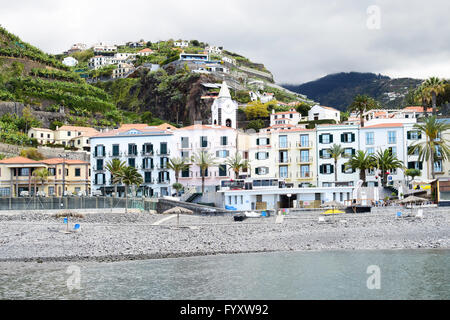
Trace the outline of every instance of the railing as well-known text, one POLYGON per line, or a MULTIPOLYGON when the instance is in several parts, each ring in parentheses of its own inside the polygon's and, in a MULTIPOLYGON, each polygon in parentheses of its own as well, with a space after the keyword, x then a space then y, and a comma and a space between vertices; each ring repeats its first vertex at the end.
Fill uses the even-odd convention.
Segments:
POLYGON ((183 146, 183 144, 182 143, 178 143, 177 145, 178 149, 185 150, 191 150, 193 149, 193 145, 192 143, 188 143, 187 146, 183 146))
POLYGON ((286 142, 288 143, 279 144, 275 144, 275 147, 278 149, 287 149, 291 148, 291 142, 286 142))
POLYGON ((313 143, 312 141, 300 142, 302 141, 297 141, 296 143, 296 147, 299 148, 308 148, 308 149, 313 147, 313 143))
POLYGON ((167 150, 163 151, 157 150, 156 154, 159 156, 164 155, 170 155, 170 150, 167 150))
POLYGON ((155 166, 157 170, 167 170, 169 169, 167 164, 163 165, 158 164, 155 166))
POLYGON ((145 151, 141 151, 140 154, 142 156, 154 156, 154 151, 148 151, 150 152, 145 151))
POLYGON ((147 166, 141 165, 140 164, 139 169, 146 171, 153 170, 155 166, 147 166))
POLYGON ((212 147, 211 142, 207 142, 205 143, 201 143, 203 144, 197 143, 196 146, 197 148, 202 149, 207 149, 212 147))
POLYGON ((311 163, 313 162, 313 158, 311 157, 297 157, 297 163, 311 163))
POLYGON ((118 153, 108 152, 108 156, 111 157, 122 157, 124 154, 124 152, 120 152, 120 150, 118 153))
POLYGON ((281 159, 277 158, 276 161, 277 164, 289 164, 291 162, 291 158, 289 156, 288 159, 281 159))
POLYGON ((94 157, 97 158, 102 158, 106 157, 105 153, 95 153, 94 151, 94 157))
POLYGON ((100 167, 94 166, 93 169, 93 171, 106 171, 105 167, 100 167))
POLYGON ((138 155, 137 151, 136 153, 127 153, 129 152, 125 153, 125 156, 128 157, 137 157, 138 155))
POLYGON ((298 172, 297 174, 297 178, 300 179, 311 179, 313 177, 313 173, 311 172, 298 172))

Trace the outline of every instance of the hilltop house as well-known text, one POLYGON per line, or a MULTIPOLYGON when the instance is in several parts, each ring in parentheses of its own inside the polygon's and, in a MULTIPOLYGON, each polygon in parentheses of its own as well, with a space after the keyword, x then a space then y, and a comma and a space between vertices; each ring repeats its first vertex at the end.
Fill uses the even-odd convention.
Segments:
POLYGON ((150 48, 146 48, 141 50, 137 53, 139 56, 148 56, 152 54, 153 54, 153 50, 149 49, 150 48))
POLYGON ((205 48, 205 51, 209 54, 213 54, 220 55, 222 53, 222 49, 224 48, 221 47, 213 46, 209 46, 205 48))
POLYGON ((63 59, 62 63, 67 66, 73 67, 77 65, 78 64, 78 60, 74 59, 76 58, 71 57, 67 57, 63 59))
POLYGON ((115 69, 113 70, 112 77, 113 79, 120 78, 124 77, 135 70, 135 68, 132 64, 124 63, 120 63, 117 65, 117 69, 115 69))
POLYGON ((289 111, 285 112, 278 112, 277 114, 273 108, 270 117, 270 125, 271 127, 279 125, 289 125, 294 126, 298 125, 298 124, 301 119, 301 113, 297 112, 295 108, 291 108, 289 111))
POLYGON ((177 41, 179 42, 174 42, 174 46, 177 47, 183 48, 188 47, 189 47, 189 42, 187 41, 177 41))
POLYGON ((308 115, 308 119, 309 121, 322 120, 335 120, 337 124, 338 123, 340 122, 340 111, 336 109, 329 107, 317 105, 315 105, 309 110, 308 115))

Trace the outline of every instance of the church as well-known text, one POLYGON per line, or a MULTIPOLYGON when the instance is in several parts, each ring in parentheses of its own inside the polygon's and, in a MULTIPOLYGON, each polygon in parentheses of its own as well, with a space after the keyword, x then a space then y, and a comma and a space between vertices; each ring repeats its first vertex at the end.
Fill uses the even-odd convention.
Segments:
POLYGON ((237 118, 238 104, 231 99, 231 95, 228 86, 224 80, 218 97, 214 102, 211 108, 212 114, 212 124, 217 125, 229 127, 235 129, 237 128, 237 118))

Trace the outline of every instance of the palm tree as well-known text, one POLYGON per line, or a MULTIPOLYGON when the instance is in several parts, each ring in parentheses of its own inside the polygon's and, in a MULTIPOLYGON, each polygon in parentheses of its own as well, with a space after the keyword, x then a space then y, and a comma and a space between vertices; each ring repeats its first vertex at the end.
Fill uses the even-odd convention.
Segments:
POLYGON ((431 96, 432 105, 433 111, 433 116, 437 115, 436 114, 436 101, 437 95, 438 95, 445 92, 445 81, 436 77, 430 77, 430 78, 423 82, 422 87, 423 85, 423 91, 431 96))
POLYGON ((202 179, 202 194, 204 193, 204 189, 205 179, 206 172, 209 167, 216 165, 215 161, 215 157, 211 154, 203 151, 199 151, 201 152, 196 153, 192 156, 192 160, 200 169, 200 171, 202 179))
POLYGON ((337 167, 337 163, 340 157, 343 156, 344 152, 344 150, 341 145, 336 144, 332 144, 334 145, 329 149, 330 156, 334 159, 335 177, 335 184, 336 186, 337 178, 337 171, 338 173, 337 167))
POLYGON ((130 166, 126 166, 119 174, 121 180, 125 185, 126 207, 126 211, 125 211, 127 214, 128 204, 128 194, 129 186, 140 185, 143 183, 143 179, 141 175, 136 168, 130 166))
POLYGON ((181 158, 171 158, 167 164, 167 168, 173 170, 175 173, 176 183, 178 183, 180 172, 189 169, 190 165, 186 163, 185 159, 181 158))
POLYGON ((47 168, 43 168, 33 171, 34 182, 34 196, 36 196, 36 187, 37 181, 40 181, 41 183, 42 189, 43 187, 45 182, 47 181, 50 174, 47 168))
POLYGON ((413 128, 419 130, 425 134, 426 140, 425 142, 419 142, 412 145, 408 154, 412 154, 419 150, 419 161, 427 161, 431 166, 432 179, 435 179, 435 175, 434 164, 440 156, 444 162, 445 161, 450 158, 450 142, 443 136, 445 131, 450 130, 450 124, 443 122, 438 122, 436 116, 434 116, 427 118, 423 118, 423 123, 416 123, 413 128))
POLYGON ((233 171, 235 175, 235 179, 238 179, 239 173, 241 170, 250 168, 249 167, 249 162, 248 160, 244 160, 239 152, 236 152, 234 156, 233 157, 229 157, 225 160, 225 164, 233 171))
POLYGON ((357 95, 352 103, 347 109, 350 113, 354 112, 355 113, 360 117, 360 121, 361 127, 364 127, 364 113, 372 109, 375 109, 380 107, 378 102, 372 98, 366 95, 357 95))
POLYGON ((360 170, 359 177, 363 182, 363 185, 366 185, 366 170, 370 170, 370 169, 374 168, 374 160, 372 155, 366 154, 368 153, 360 150, 354 155, 353 155, 347 163, 345 163, 345 167, 346 169, 350 168, 354 170, 360 170))
POLYGON ((428 117, 428 105, 430 98, 428 93, 424 91, 424 89, 423 85, 420 85, 414 92, 414 99, 416 102, 420 102, 422 106, 425 118, 426 117, 428 117))
POLYGON ((117 185, 122 183, 121 178, 121 173, 126 166, 125 162, 118 159, 113 159, 105 165, 106 169, 110 172, 111 176, 111 183, 114 184, 114 196, 117 197, 117 185))
POLYGON ((374 158, 376 168, 378 168, 381 172, 382 184, 384 188, 387 184, 387 174, 388 176, 390 170, 400 169, 404 167, 404 165, 402 161, 401 161, 387 149, 383 150, 385 151, 378 150, 374 158))

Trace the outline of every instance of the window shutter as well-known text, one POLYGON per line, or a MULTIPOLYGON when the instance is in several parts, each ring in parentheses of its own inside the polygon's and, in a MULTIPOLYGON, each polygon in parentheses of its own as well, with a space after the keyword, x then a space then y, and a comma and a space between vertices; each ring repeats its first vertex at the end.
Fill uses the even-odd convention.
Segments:
POLYGON ((345 173, 346 169, 345 171, 345 167, 344 163, 341 167, 342 174, 343 173, 345 173))
POLYGON ((144 157, 142 160, 142 168, 146 168, 146 162, 145 164, 146 160, 144 157))
POLYGON ((345 134, 341 134, 341 142, 344 142, 344 138, 345 134))
POLYGON ((216 151, 216 157, 219 157, 219 151, 216 151))
POLYGON ((324 172, 324 170, 322 169, 324 169, 322 164, 319 168, 320 173, 323 174, 324 172))
POLYGON ((407 138, 408 140, 411 139, 411 133, 409 130, 407 133, 407 138))
POLYGON ((319 153, 319 157, 322 158, 323 158, 323 150, 320 150, 319 153))
POLYGON ((352 141, 350 142, 355 142, 356 138, 355 140, 355 134, 353 133, 351 134, 352 138, 352 141))
POLYGON ((255 168, 255 174, 259 175, 259 171, 260 173, 259 169, 260 168, 255 168))
POLYGON ((422 170, 423 169, 423 165, 422 162, 419 162, 419 170, 422 170))
POLYGON ((258 160, 259 160, 259 154, 257 151, 255 154, 255 159, 258 160))
POLYGON ((319 135, 319 143, 322 143, 323 139, 322 140, 322 135, 319 135))
POLYGON ((226 152, 226 156, 229 157, 230 156, 230 152, 228 149, 226 152))
POLYGON ((422 133, 420 130, 418 133, 418 138, 421 139, 422 137, 422 133))
POLYGON ((260 139, 258 137, 256 140, 256 143, 259 147, 260 143, 260 139))
POLYGON ((269 157, 269 152, 266 152, 266 159, 270 158, 269 157))
POLYGON ((353 149, 352 147, 352 154, 353 156, 356 155, 356 149, 353 149))
POLYGON ((267 144, 268 146, 270 143, 270 138, 266 138, 267 144))
POLYGON ((332 165, 330 165, 330 173, 334 173, 334 166, 332 165))
POLYGON ((330 143, 333 143, 333 135, 330 134, 330 143))

